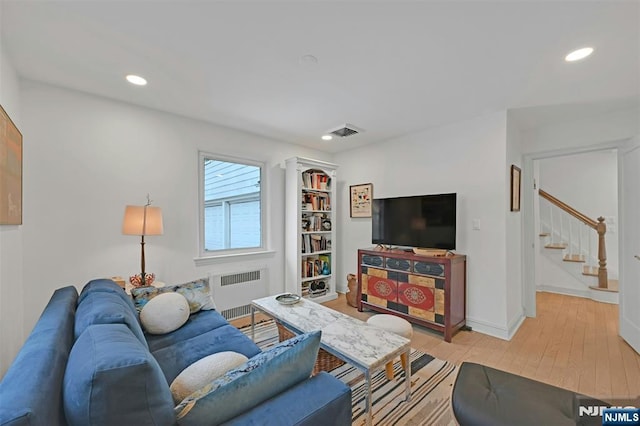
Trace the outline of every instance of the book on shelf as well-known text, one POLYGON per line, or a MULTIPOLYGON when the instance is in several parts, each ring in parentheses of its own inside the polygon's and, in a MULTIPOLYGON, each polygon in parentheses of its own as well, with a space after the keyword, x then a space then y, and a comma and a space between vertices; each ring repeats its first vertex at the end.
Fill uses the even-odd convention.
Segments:
POLYGON ((306 171, 302 173, 303 187, 309 189, 326 190, 330 189, 329 188, 330 177, 323 172, 317 171, 306 171))
POLYGON ((303 234, 301 241, 301 250, 303 254, 308 254, 317 252, 321 251, 330 250, 331 246, 331 240, 322 235, 316 234, 303 234))
POLYGON ((302 278, 307 278, 319 276, 323 276, 330 275, 331 271, 331 261, 329 255, 321 255, 317 257, 313 257, 302 259, 302 278))
POLYGON ((302 221, 302 230, 307 232, 312 231, 330 231, 332 227, 332 223, 330 218, 326 214, 322 213, 317 213, 311 214, 307 213, 303 213, 301 223, 302 221))
POLYGON ((320 264, 316 264, 315 259, 303 259, 302 262, 302 278, 306 278, 313 277, 319 275, 318 269, 319 265, 320 264))
POLYGON ((301 199, 303 210, 330 211, 331 209, 330 197, 329 194, 321 193, 311 193, 307 192, 302 194, 302 199, 301 199))

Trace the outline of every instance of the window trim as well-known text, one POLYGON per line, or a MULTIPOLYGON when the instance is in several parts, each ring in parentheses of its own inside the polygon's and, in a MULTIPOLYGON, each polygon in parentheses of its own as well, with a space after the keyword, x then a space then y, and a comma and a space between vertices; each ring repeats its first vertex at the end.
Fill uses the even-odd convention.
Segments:
POLYGON ((229 156, 217 154, 205 151, 198 151, 198 247, 197 251, 198 255, 194 260, 197 265, 211 263, 215 263, 215 259, 226 259, 237 256, 251 256, 272 253, 268 248, 267 242, 268 240, 267 220, 268 212, 266 204, 267 183, 266 170, 266 163, 252 159, 229 156), (204 183, 204 165, 205 159, 209 159, 243 164, 260 168, 260 211, 261 221, 260 226, 261 230, 260 241, 260 246, 256 247, 233 249, 209 250, 205 250, 205 228, 204 224, 205 218, 204 183))

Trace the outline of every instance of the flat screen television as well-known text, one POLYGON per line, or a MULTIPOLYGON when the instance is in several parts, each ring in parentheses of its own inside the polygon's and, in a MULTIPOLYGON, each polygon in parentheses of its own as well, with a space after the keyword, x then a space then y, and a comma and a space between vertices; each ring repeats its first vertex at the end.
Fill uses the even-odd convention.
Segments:
POLYGON ((455 249, 456 233, 456 209, 457 193, 374 199, 372 205, 372 243, 377 244, 451 250, 455 249))

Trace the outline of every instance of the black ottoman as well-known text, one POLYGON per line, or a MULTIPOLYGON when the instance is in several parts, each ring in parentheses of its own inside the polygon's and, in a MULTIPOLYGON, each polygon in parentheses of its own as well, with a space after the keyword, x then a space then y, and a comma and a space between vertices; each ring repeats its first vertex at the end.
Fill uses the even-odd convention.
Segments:
POLYGON ((461 426, 474 425, 500 426, 583 425, 601 425, 601 417, 579 416, 579 404, 610 406, 607 403, 560 388, 475 363, 464 362, 461 366, 452 391, 452 408, 456 419, 461 426))

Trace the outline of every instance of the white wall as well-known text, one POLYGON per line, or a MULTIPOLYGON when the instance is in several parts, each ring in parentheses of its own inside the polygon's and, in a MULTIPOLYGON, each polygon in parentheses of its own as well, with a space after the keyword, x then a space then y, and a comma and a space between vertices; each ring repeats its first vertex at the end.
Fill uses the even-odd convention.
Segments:
POLYGON ((506 215, 506 294, 507 322, 510 339, 524 319, 523 294, 522 243, 523 239, 522 224, 522 211, 524 207, 522 196, 523 177, 521 172, 520 195, 520 211, 510 212, 511 192, 511 165, 515 165, 522 170, 522 136, 517 126, 507 112, 507 136, 506 153, 505 184, 508 189, 506 193, 506 203, 508 207, 506 215))
MULTIPOLYGON (((607 266, 610 278, 618 278, 618 203, 617 152, 613 150, 598 151, 539 160, 539 187, 593 219, 603 216, 607 219, 607 232, 605 236, 607 256, 607 266)), ((597 285, 597 280, 582 277, 578 272, 576 278, 556 267, 547 259, 541 256, 540 268, 536 271, 540 279, 536 281, 539 286, 551 287, 559 291, 565 287, 570 294, 579 294, 579 289, 586 293, 588 285, 597 285)), ((592 230, 593 256, 597 258, 597 234, 592 230)), ((542 218, 548 221, 548 204, 541 202, 543 207, 542 218)), ((586 230, 583 234, 583 247, 587 248, 587 235, 586 230)), ((564 233, 568 238, 568 220, 564 221, 564 233)), ((581 265, 572 265, 577 272, 581 265)), ((558 225, 557 216, 554 216, 556 225, 558 225)), ((577 235, 575 226, 572 234, 577 235)))
POLYGON ((22 104, 25 140, 25 223, 23 228, 25 304, 25 327, 30 330, 54 289, 64 285, 82 286, 90 279, 116 275, 127 276, 139 272, 139 238, 121 235, 121 223, 125 204, 144 204, 147 192, 163 211, 165 235, 147 238, 145 247, 147 270, 156 273, 159 280, 169 283, 194 279, 210 273, 244 271, 248 267, 266 265, 269 269, 270 292, 284 291, 284 171, 280 166, 286 158, 296 156, 332 160, 327 154, 190 119, 33 82, 23 81, 22 104), (276 253, 251 260, 232 260, 196 268, 198 220, 198 149, 227 155, 267 162, 267 203, 269 247, 276 253))
POLYGON ((504 338, 508 337, 506 298, 506 220, 508 205, 506 150, 506 111, 406 136, 357 150, 340 153, 335 156, 334 162, 340 165, 338 176, 338 213, 339 229, 338 252, 340 261, 337 266, 338 287, 342 292, 346 287, 346 274, 357 272, 357 249, 371 247, 371 218, 357 219, 349 218, 348 185, 373 182, 374 198, 454 192, 458 194, 457 253, 467 254, 467 321, 474 329, 504 338), (472 230, 472 219, 480 219, 481 230, 472 230))
MULTIPOLYGON (((22 244, 22 233, 21 226, 0 225, 0 379, 3 375, 14 358, 23 342, 23 324, 21 320, 23 315, 22 244)), ((16 73, 5 51, 0 32, 0 104, 21 131, 23 129, 20 113, 20 105, 19 86, 16 73)), ((0 22, 2 17, 2 5, 0 1, 0 22)))
POLYGON ((535 285, 536 289, 542 285, 541 274, 540 272, 542 267, 542 257, 538 254, 542 250, 542 246, 546 244, 546 240, 539 235, 543 232, 540 220, 540 204, 541 204, 537 189, 539 188, 540 162, 536 160, 531 162, 533 179, 535 183, 533 202, 533 210, 532 215, 534 223, 534 229, 533 233, 535 236, 533 241, 534 245, 533 249, 531 252, 535 260, 531 264, 535 271, 535 285))
POLYGON ((579 148, 630 138, 640 133, 640 112, 637 107, 616 110, 596 116, 575 120, 562 122, 557 124, 542 126, 523 132, 522 146, 524 154, 543 153, 543 152, 579 148))

